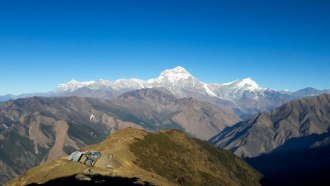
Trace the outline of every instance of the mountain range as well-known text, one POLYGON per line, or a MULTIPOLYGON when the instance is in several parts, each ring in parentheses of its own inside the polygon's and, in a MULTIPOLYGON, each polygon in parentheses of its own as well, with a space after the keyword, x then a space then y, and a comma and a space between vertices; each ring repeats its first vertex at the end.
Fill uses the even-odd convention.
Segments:
POLYGON ((330 126, 330 94, 323 94, 323 95, 292 101, 281 106, 269 112, 264 112, 256 115, 245 121, 239 123, 231 127, 228 127, 217 135, 210 139, 211 144, 229 149, 239 156, 244 157, 254 157, 271 152, 284 144, 290 139, 299 138, 311 135, 322 135, 323 133, 327 133, 330 126))
MULTIPOLYGON (((165 129, 175 129, 185 132, 190 136, 204 140, 211 138, 209 142, 216 146, 230 150, 250 163, 273 181, 282 179, 273 175, 282 175, 283 182, 279 181, 278 184, 300 185, 302 183, 298 176, 296 180, 287 183, 288 178, 279 172, 286 170, 292 170, 280 166, 284 158, 290 157, 289 162, 306 162, 310 160, 314 162, 317 156, 316 167, 308 164, 304 173, 295 170, 298 175, 305 175, 311 172, 322 175, 326 172, 330 172, 320 164, 330 167, 330 163, 324 155, 330 155, 329 140, 329 90, 319 90, 312 88, 306 88, 294 92, 286 91, 278 91, 259 87, 257 83, 250 78, 223 84, 209 84, 201 82, 182 67, 162 71, 159 77, 149 80, 133 79, 122 79, 114 81, 103 80, 83 82, 73 80, 67 83, 59 85, 55 90, 45 93, 19 95, 19 96, 8 95, 0 97, 0 144, 0 184, 5 182, 32 167, 48 161, 55 160, 85 146, 101 142, 109 135, 118 130, 129 127, 133 127, 150 131, 157 131, 165 129), (305 159, 300 154, 310 154, 310 159, 305 159), (273 162, 272 166, 267 166, 269 162, 273 162)), ((302 171, 301 166, 295 164, 291 167, 297 167, 302 171)), ((304 183, 313 183, 312 180, 304 183)))
POLYGON ((178 129, 187 133, 192 136, 205 140, 216 134, 228 126, 231 126, 241 120, 234 112, 194 98, 178 98, 166 89, 158 88, 151 89, 141 89, 125 93, 114 99, 109 100, 81 97, 38 97, 22 98, 15 100, 5 102, 0 104, 0 175, 0 183, 21 174, 27 169, 46 161, 56 159, 62 155, 67 154, 84 146, 97 143, 113 132, 129 126, 154 131, 169 128, 178 129))
POLYGON ((212 138, 208 141, 216 146, 230 150, 240 157, 244 158, 252 165, 263 173, 270 181, 272 185, 329 185, 330 181, 328 177, 330 170, 330 109, 330 94, 324 94, 318 96, 310 97, 289 102, 269 112, 264 112, 256 115, 245 121, 238 123, 231 127, 228 127, 212 138))
POLYGON ((278 91, 268 88, 261 88, 256 82, 250 78, 246 78, 242 80, 237 80, 227 83, 221 84, 213 83, 209 84, 202 82, 188 72, 185 68, 179 66, 172 69, 164 70, 159 77, 147 80, 137 79, 138 78, 120 79, 115 81, 105 80, 101 80, 81 82, 74 80, 61 84, 52 91, 45 93, 14 95, 8 95, 0 96, 0 101, 6 101, 10 99, 14 99, 35 96, 59 97, 64 96, 74 96, 98 98, 105 99, 109 99, 117 97, 126 92, 134 90, 149 88, 162 88, 166 89, 176 96, 182 98, 193 97, 222 106, 229 106, 235 109, 237 114, 243 117, 247 118, 253 114, 263 111, 268 111, 281 105, 291 100, 302 98, 308 96, 318 95, 324 93, 330 92, 330 90, 319 90, 312 88, 305 88, 294 92, 286 91, 278 91))

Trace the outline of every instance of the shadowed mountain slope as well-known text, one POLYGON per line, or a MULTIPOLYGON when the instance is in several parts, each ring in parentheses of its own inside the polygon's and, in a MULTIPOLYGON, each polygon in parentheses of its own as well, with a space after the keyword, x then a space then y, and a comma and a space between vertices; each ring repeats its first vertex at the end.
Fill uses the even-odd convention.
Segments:
POLYGON ((327 133, 330 126, 330 94, 323 94, 323 95, 312 97, 290 102, 270 112, 261 113, 253 117, 246 121, 237 124, 232 127, 227 128, 215 136, 210 139, 210 142, 216 146, 223 147, 232 151, 236 154, 242 157, 255 157, 261 154, 270 152, 284 144, 291 139, 303 137, 315 134, 322 134, 327 133))
POLYGON ((216 145, 230 150, 242 157, 258 170, 263 173, 268 181, 268 184, 273 186, 280 185, 320 185, 325 186, 330 184, 329 174, 330 172, 330 111, 330 94, 326 94, 318 96, 312 97, 290 102, 270 112, 259 114, 246 121, 239 123, 232 127, 227 128, 214 137, 210 139, 210 142, 216 145))

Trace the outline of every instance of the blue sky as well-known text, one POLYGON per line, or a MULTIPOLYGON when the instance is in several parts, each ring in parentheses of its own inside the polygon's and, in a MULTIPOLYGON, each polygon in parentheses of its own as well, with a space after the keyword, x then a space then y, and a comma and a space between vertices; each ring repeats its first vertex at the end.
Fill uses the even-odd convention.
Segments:
POLYGON ((0 95, 10 93, 15 94, 33 92, 44 92, 54 89, 58 84, 74 79, 81 81, 104 79, 111 80, 134 77, 145 79, 157 77, 162 70, 180 65, 204 82, 222 83, 249 77, 255 80, 263 87, 267 88, 296 90, 305 87, 330 88, 330 0, 278 0, 274 1, 254 0, 203 0, 199 1, 189 0, 83 0, 78 1, 60 0, 0 0, 0 95))

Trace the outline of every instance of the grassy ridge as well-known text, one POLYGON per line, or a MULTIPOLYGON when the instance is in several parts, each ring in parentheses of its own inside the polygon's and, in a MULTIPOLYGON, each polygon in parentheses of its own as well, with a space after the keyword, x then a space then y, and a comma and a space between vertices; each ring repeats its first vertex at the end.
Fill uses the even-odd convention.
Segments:
POLYGON ((170 181, 183 185, 245 185, 247 186, 258 185, 261 178, 261 175, 242 160, 227 151, 216 148, 204 141, 190 138, 180 132, 172 130, 164 132, 147 134, 143 140, 136 140, 136 142, 130 146, 130 150, 134 153, 137 159, 134 163, 145 169, 156 173, 164 177, 170 181))

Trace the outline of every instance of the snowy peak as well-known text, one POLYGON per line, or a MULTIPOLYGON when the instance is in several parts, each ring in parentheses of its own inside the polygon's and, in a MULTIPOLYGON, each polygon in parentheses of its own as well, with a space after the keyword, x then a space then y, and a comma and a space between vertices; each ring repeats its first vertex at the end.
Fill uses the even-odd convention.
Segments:
POLYGON ((172 82, 175 82, 182 79, 187 79, 191 77, 193 77, 186 69, 180 66, 179 66, 172 69, 162 71, 160 75, 157 79, 159 80, 164 79, 166 79, 172 82))
POLYGON ((180 66, 178 66, 172 69, 169 69, 162 72, 163 73, 164 72, 177 73, 181 73, 191 75, 186 69, 180 66))
POLYGON ((241 89, 253 91, 261 90, 263 88, 259 87, 259 86, 255 81, 248 77, 249 78, 241 79, 243 80, 238 80, 231 82, 222 84, 222 86, 226 87, 230 87, 232 89, 241 89))
POLYGON ((72 91, 82 87, 81 83, 78 81, 73 79, 67 83, 61 84, 57 87, 58 90, 65 91, 72 91))
MULTIPOLYGON (((80 88, 85 87, 90 87, 96 84, 96 83, 98 84, 102 84, 106 82, 106 80, 92 81, 79 82, 79 81, 73 79, 67 83, 61 84, 56 88, 55 92, 68 91, 74 91, 80 88)), ((97 86, 96 88, 98 88, 97 86)))
POLYGON ((120 79, 115 81, 113 87, 113 88, 117 90, 124 89, 140 89, 145 88, 145 81, 140 79, 135 78, 132 78, 128 79, 120 79))
POLYGON ((250 78, 246 78, 242 80, 237 83, 238 86, 245 86, 251 90, 251 91, 258 90, 260 89, 259 85, 253 80, 250 78))
POLYGON ((86 88, 94 90, 98 90, 105 91, 103 90, 118 91, 115 93, 120 93, 132 90, 147 88, 152 88, 159 87, 166 88, 174 94, 178 96, 183 97, 191 96, 191 94, 196 94, 205 95, 227 99, 231 100, 233 98, 237 99, 243 95, 245 91, 256 93, 265 89, 260 88, 256 82, 250 78, 247 78, 223 84, 207 84, 200 81, 189 73, 186 69, 180 66, 175 67, 175 68, 162 71, 160 76, 154 79, 145 80, 134 78, 124 79, 120 79, 113 81, 106 80, 102 80, 80 82, 76 80, 72 80, 65 84, 60 84, 54 92, 60 93, 67 92, 73 92, 81 88, 86 88))
POLYGON ((72 80, 68 82, 68 84, 75 85, 75 84, 79 84, 80 82, 76 80, 72 79, 72 80))

